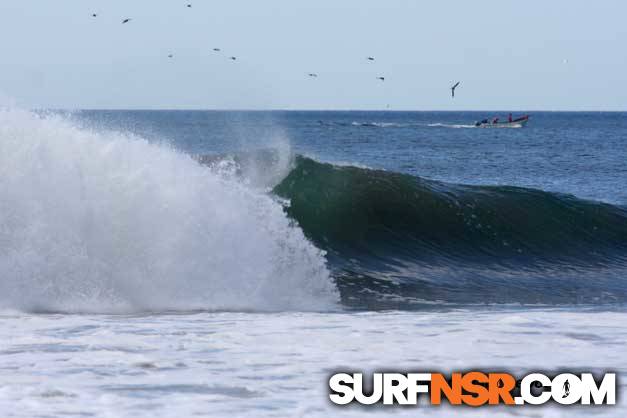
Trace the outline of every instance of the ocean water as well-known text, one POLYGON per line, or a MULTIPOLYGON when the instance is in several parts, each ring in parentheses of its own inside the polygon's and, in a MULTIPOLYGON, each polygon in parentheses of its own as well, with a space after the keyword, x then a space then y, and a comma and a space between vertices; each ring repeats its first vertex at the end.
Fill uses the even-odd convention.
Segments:
POLYGON ((339 408, 328 401, 327 378, 336 370, 508 370, 516 373, 569 370, 616 371, 619 377, 618 406, 598 408, 423 408, 424 415, 511 416, 625 416, 627 324, 627 114, 537 112, 523 129, 474 129, 473 122, 500 113, 436 112, 29 111, 0 109, 0 410, 3 416, 310 416, 413 415, 415 409, 339 408))

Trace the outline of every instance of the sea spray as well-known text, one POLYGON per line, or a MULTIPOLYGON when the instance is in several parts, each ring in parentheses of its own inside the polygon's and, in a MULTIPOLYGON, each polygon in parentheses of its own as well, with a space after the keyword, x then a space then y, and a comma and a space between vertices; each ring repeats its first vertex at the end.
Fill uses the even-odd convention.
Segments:
POLYGON ((329 276, 323 253, 307 241, 300 229, 285 215, 281 206, 268 195, 206 169, 189 156, 131 135, 78 128, 60 116, 38 115, 23 110, 1 109, 0 114, 0 307, 27 310, 61 311, 124 312, 177 310, 315 310, 333 307, 337 299, 337 292, 329 276))

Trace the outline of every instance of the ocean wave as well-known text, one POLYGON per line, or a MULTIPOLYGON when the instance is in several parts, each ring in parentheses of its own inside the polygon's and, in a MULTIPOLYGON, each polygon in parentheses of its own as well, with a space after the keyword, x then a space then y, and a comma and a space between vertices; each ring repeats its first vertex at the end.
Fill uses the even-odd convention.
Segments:
POLYGON ((624 277, 627 270, 627 211, 621 207, 579 199, 573 196, 510 186, 470 186, 444 183, 398 173, 326 164, 304 157, 297 157, 292 171, 273 191, 290 202, 286 210, 318 247, 325 250, 345 304, 361 307, 400 307, 404 301, 411 305, 436 302, 453 303, 531 303, 535 304, 621 302, 627 300, 627 288, 624 277))
POLYGON ((0 109, 0 309, 66 312, 123 312, 185 310, 325 310, 334 308, 338 295, 327 269, 323 252, 312 245, 286 215, 281 204, 264 192, 244 184, 223 171, 207 170, 189 156, 129 135, 78 128, 59 116, 44 116, 18 110, 0 109))
POLYGON ((8 109, 0 110, 0 309, 73 312, 127 312, 181 310, 328 310, 342 306, 363 309, 412 309, 471 304, 598 304, 627 302, 627 209, 565 195, 511 186, 473 186, 445 183, 399 173, 345 165, 331 164, 273 149, 221 155, 192 157, 132 135, 80 128, 60 117, 8 109))

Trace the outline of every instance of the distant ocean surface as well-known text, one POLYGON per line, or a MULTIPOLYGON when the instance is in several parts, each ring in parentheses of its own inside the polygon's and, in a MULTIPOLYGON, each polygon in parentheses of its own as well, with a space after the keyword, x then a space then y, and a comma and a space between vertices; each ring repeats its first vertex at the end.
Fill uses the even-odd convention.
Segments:
MULTIPOLYGON (((463 370, 477 366, 510 371, 581 369, 618 371, 619 382, 627 377, 624 365, 627 319, 627 113, 531 112, 528 126, 518 129, 476 129, 473 122, 486 118, 507 119, 507 112, 411 112, 27 111, 0 109, 0 368, 0 409, 4 416, 227 416, 295 416, 362 415, 359 408, 340 409, 328 403, 326 383, 331 370, 463 370)), ((465 409, 461 415, 512 416, 566 416, 586 414, 587 408, 465 409)), ((595 409, 599 416, 625 416, 620 395, 618 407, 595 409)), ((428 414, 447 416, 452 410, 428 408, 428 414)), ((397 415, 417 413, 403 409, 397 415)))
POLYGON ((71 116, 92 126, 131 132, 155 141, 163 141, 184 152, 198 154, 223 153, 269 147, 280 138, 288 140, 294 153, 308 156, 321 161, 363 166, 453 183, 518 186, 571 194, 581 198, 620 204, 627 204, 627 191, 624 186, 627 172, 624 162, 626 156, 627 112, 517 112, 512 115, 531 114, 530 123, 524 129, 475 130, 472 124, 485 118, 500 117, 501 122, 507 119, 507 111, 479 112, 310 112, 130 111, 79 111, 71 116))

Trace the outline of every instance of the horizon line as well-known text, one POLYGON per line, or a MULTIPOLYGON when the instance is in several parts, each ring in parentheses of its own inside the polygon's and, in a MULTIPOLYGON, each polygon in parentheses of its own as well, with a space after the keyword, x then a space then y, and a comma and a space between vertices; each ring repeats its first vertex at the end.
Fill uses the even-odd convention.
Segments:
POLYGON ((622 110, 614 109, 580 109, 576 110, 558 109, 381 109, 377 108, 365 109, 346 108, 332 109, 318 109, 314 108, 310 109, 305 108, 301 109, 287 108, 268 108, 264 109, 254 108, 174 108, 129 107, 109 108, 87 107, 82 108, 40 107, 34 107, 29 110, 36 111, 65 111, 69 112, 74 111, 184 111, 225 112, 443 112, 513 112, 572 113, 627 113, 627 109, 622 110))

